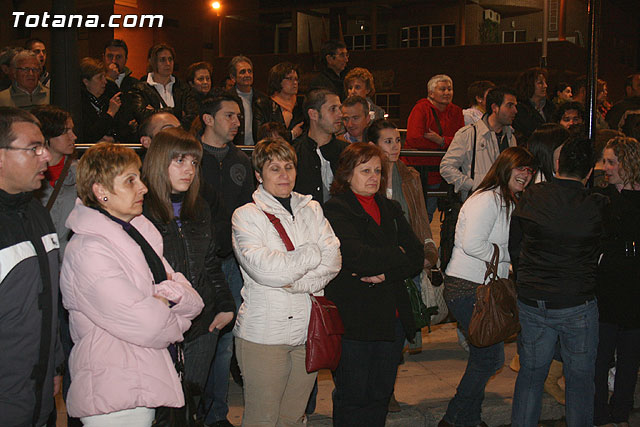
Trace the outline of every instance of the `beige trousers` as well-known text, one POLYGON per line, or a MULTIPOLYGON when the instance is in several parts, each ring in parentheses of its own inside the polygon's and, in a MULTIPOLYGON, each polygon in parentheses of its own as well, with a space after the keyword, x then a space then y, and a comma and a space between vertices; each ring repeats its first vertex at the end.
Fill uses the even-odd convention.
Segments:
POLYGON ((244 411, 242 427, 267 426, 280 427, 299 426, 303 425, 302 421, 307 402, 314 385, 317 373, 307 374, 305 367, 305 346, 275 345, 257 344, 235 337, 236 352, 244 383, 244 411))

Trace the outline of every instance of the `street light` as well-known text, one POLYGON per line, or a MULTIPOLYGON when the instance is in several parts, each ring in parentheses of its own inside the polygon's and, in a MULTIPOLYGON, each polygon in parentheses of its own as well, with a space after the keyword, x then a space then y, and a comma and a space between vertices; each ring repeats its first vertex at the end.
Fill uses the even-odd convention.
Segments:
POLYGON ((222 57, 223 56, 222 51, 222 18, 220 14, 221 5, 219 1, 215 1, 211 3, 212 8, 216 11, 216 13, 218 20, 218 57, 222 57))

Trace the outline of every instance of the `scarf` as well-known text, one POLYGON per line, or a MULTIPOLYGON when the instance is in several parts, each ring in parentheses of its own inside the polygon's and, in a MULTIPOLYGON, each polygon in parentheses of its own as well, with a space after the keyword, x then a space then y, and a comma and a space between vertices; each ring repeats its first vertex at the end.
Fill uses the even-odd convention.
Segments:
POLYGON ((278 91, 271 98, 274 102, 280 106, 282 110, 282 114, 284 119, 285 125, 288 128, 290 124, 293 117, 293 110, 296 104, 296 98, 297 97, 293 96, 288 99, 283 97, 278 91))

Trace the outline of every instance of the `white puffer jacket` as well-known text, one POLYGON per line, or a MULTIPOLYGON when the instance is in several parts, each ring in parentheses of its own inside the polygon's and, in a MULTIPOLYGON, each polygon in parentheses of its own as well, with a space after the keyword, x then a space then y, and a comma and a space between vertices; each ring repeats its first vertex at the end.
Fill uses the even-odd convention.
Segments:
POLYGON ((337 274, 341 267, 340 243, 318 203, 308 196, 292 192, 291 205, 293 216, 270 194, 261 185, 253 194, 253 202, 236 209, 232 218, 232 244, 243 275, 244 283, 241 293, 244 301, 239 310, 233 335, 254 343, 272 345, 303 345, 306 341, 311 305, 309 293, 323 295, 323 289, 337 274), (296 249, 288 252, 277 231, 264 212, 268 212, 278 217, 296 249))

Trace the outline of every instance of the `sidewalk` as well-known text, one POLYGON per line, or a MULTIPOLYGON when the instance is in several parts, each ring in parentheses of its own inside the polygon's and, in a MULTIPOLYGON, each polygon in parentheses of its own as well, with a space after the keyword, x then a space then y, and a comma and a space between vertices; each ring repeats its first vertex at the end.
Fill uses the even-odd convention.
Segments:
MULTIPOLYGON (((466 366, 467 353, 458 345, 454 323, 433 326, 431 334, 423 329, 423 352, 416 355, 405 354, 405 363, 400 366, 395 392, 396 397, 402 408, 402 412, 388 415, 386 426, 391 427, 435 427, 446 410, 448 402, 455 393, 459 381, 466 366)), ((505 366, 488 382, 483 407, 483 420, 491 427, 509 425, 513 390, 517 374, 510 369, 508 365, 516 351, 516 343, 510 343, 505 346, 505 366)), ((308 425, 312 427, 331 426, 331 394, 333 383, 329 371, 321 371, 318 378, 319 388, 316 412, 310 418, 308 425)), ((229 398, 230 407, 229 420, 238 427, 241 423, 242 409, 242 390, 235 383, 231 382, 229 398)), ((548 395, 543 395, 542 420, 560 420, 564 415, 564 408, 548 395)), ((634 413, 630 421, 630 426, 640 426, 640 413, 634 413)), ((636 392, 636 409, 640 404, 640 388, 636 392)))

